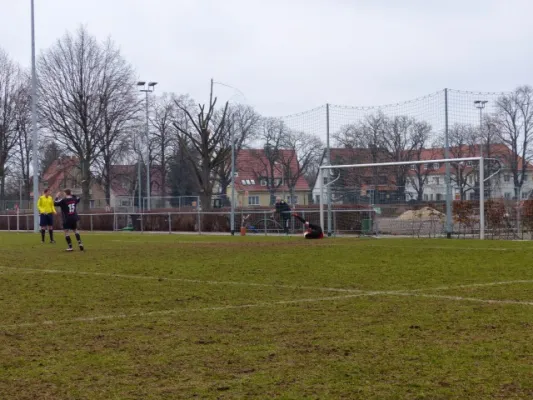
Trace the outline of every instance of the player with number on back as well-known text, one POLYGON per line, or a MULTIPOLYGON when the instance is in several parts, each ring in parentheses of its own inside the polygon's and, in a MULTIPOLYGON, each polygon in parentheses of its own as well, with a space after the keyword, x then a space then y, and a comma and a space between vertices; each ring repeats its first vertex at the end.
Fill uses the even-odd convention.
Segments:
POLYGON ((80 235, 77 229, 77 225, 79 218, 77 211, 77 206, 80 201, 80 198, 72 195, 70 188, 64 191, 65 196, 63 198, 60 191, 56 196, 55 205, 61 208, 63 221, 63 228, 65 233, 65 237, 68 247, 66 251, 71 252, 73 251, 71 238, 70 237, 70 231, 73 231, 81 251, 84 251, 84 247, 82 243, 80 235))

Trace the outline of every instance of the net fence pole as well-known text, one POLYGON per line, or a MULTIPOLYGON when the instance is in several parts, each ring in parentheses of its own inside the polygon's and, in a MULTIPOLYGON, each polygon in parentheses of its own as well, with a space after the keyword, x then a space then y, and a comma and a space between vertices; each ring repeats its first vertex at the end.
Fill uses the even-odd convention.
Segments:
MULTIPOLYGON (((446 194, 446 234, 448 239, 451 239, 453 229, 452 224, 452 198, 451 177, 450 164, 448 161, 445 165, 446 194)), ((445 127, 444 125, 445 133, 445 146, 444 153, 446 159, 450 159, 449 140, 449 135, 448 104, 448 90, 446 87, 444 90, 445 102, 445 127)))
POLYGON ((319 167, 319 178, 320 186, 319 207, 319 211, 320 225, 323 231, 324 231, 325 226, 324 225, 324 200, 323 202, 324 194, 324 188, 323 169, 319 167))
MULTIPOLYGON (((230 227, 232 237, 235 233, 235 147, 234 130, 234 126, 232 126, 231 131, 231 190, 231 204, 230 227)), ((235 119, 235 116, 233 116, 233 124, 235 119)))
MULTIPOLYGON (((327 203, 328 220, 327 221, 327 236, 330 237, 332 232, 332 216, 331 193, 331 188, 329 182, 331 174, 331 170, 328 170, 327 203)), ((330 132, 330 111, 329 104, 326 104, 326 132, 327 144, 326 142, 327 159, 328 165, 331 165, 330 132)))
POLYGON ((484 159, 482 156, 479 161, 479 170, 480 176, 479 181, 480 179, 479 187, 480 195, 479 193, 480 209, 480 239, 484 241, 485 235, 485 216, 484 207, 485 203, 484 188, 484 182, 485 178, 484 169, 484 159))

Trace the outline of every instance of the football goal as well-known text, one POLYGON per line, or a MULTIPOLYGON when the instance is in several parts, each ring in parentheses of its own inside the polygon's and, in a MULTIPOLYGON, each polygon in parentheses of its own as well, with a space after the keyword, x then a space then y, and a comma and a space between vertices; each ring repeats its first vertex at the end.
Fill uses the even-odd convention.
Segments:
POLYGON ((486 233, 486 201, 498 197, 500 164, 496 159, 479 157, 466 157, 422 160, 409 160, 393 162, 329 165, 320 166, 318 179, 320 212, 320 224, 328 236, 347 233, 343 231, 342 226, 350 226, 350 218, 360 218, 362 212, 367 212, 368 217, 364 222, 366 231, 378 235, 432 237, 465 237, 485 239, 486 233), (357 213, 353 215, 348 210, 353 210, 357 213))

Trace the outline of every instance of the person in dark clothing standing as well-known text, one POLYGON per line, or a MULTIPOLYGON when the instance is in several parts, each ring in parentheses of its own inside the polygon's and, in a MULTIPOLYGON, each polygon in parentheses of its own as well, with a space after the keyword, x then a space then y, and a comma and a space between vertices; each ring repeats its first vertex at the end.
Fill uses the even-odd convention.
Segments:
POLYGON ((62 212, 63 226, 65 234, 65 238, 68 245, 67 252, 73 252, 72 241, 70 237, 70 231, 74 232, 78 244, 81 251, 84 251, 84 247, 81 240, 81 237, 77 229, 77 225, 79 218, 77 211, 77 206, 80 202, 80 198, 72 195, 70 189, 66 189, 64 192, 65 196, 63 198, 61 192, 57 194, 54 202, 55 206, 59 206, 62 212))
POLYGON ((289 225, 291 214, 291 208, 282 198, 278 196, 276 199, 275 209, 274 212, 276 212, 280 215, 280 219, 283 227, 284 233, 287 234, 289 233, 289 225))
POLYGON ((320 226, 312 224, 308 222, 303 218, 298 215, 299 214, 294 213, 293 216, 303 223, 306 229, 304 236, 307 239, 322 239, 324 236, 322 228, 320 226))

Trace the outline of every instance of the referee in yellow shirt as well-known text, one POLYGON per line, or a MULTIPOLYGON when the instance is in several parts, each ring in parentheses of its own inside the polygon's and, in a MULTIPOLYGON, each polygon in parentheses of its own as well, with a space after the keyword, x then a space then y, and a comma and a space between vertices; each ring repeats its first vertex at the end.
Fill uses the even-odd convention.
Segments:
POLYGON ((42 243, 45 244, 45 237, 46 229, 48 228, 50 239, 50 243, 55 243, 53 233, 54 214, 56 214, 56 208, 55 210, 54 200, 49 193, 49 189, 45 189, 43 195, 39 197, 38 204, 38 208, 40 215, 40 222, 42 243))

